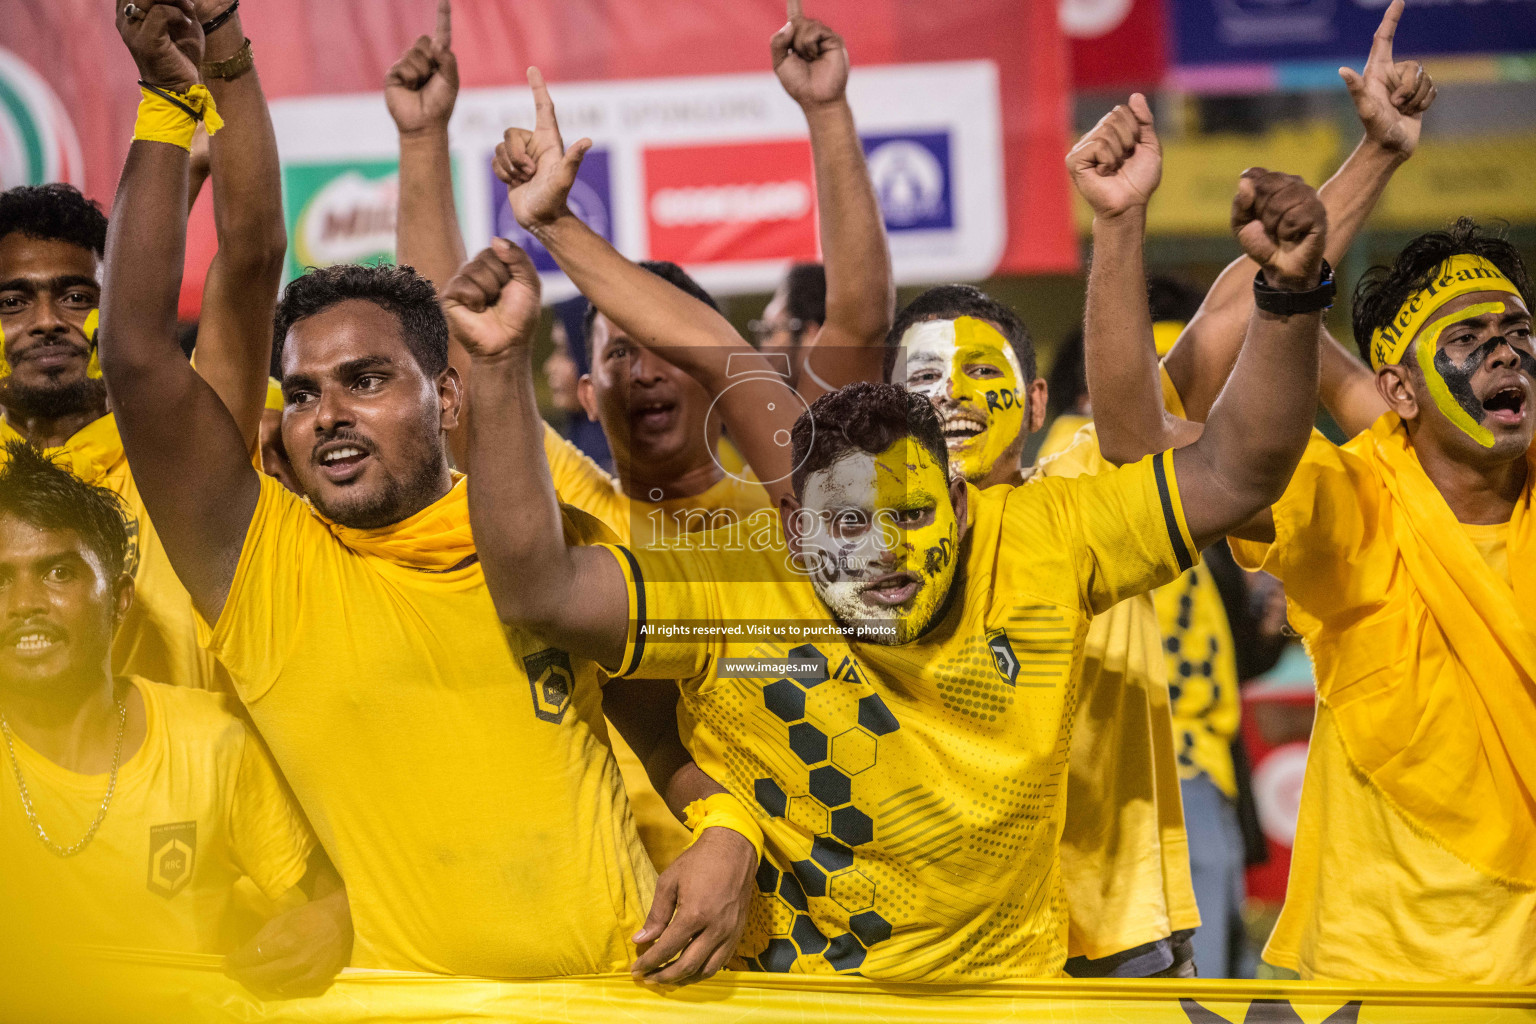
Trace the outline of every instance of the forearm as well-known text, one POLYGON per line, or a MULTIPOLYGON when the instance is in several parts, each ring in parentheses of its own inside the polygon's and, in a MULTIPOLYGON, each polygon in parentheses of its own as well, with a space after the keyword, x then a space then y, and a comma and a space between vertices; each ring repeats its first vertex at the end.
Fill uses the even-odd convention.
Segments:
POLYGON ((1279 316, 1254 308, 1247 336, 1228 384, 1213 407, 1200 440, 1175 454, 1187 521, 1196 546, 1202 548, 1279 500, 1306 446, 1316 411, 1319 359, 1317 339, 1320 313, 1279 316))
MULTIPOLYGON (((227 125, 209 140, 218 250, 205 282, 196 367, 231 412, 248 447, 254 447, 265 399, 271 348, 271 320, 283 271, 286 246, 280 168, 275 135, 257 71, 253 69, 234 79, 209 79, 208 86, 227 125)), ((207 61, 235 56, 245 43, 238 13, 209 37, 207 61)))
POLYGON ((883 365, 885 339, 894 316, 895 287, 884 225, 852 114, 845 99, 834 103, 806 108, 815 167, 821 238, 826 276, 826 320, 806 356, 807 379, 801 381, 801 393, 810 401, 824 392, 860 380, 879 380, 883 365))
POLYGON ((1364 137, 1334 175, 1318 189, 1318 193, 1328 214, 1329 231, 1324 257, 1334 266, 1341 264, 1347 255, 1355 239, 1384 192, 1393 174, 1408 159, 1401 152, 1388 150, 1364 137))
POLYGON ((1145 207, 1136 207, 1116 216, 1093 219, 1093 249, 1088 278, 1084 334, 1085 368, 1101 453, 1111 462, 1123 465, 1172 446, 1163 401, 1147 296, 1143 251, 1145 207))
POLYGON ((400 172, 397 217, 397 262, 410 266, 440 288, 455 274, 468 258, 456 210, 448 134, 446 125, 400 134, 400 172))
MULTIPOLYGON (((133 141, 122 173, 109 227, 101 315, 101 359, 109 388, 148 372, 171 379, 194 377, 176 342, 176 313, 183 268, 187 214, 185 199, 188 175, 188 153, 175 145, 159 142, 133 141)), ((123 402, 148 401, 151 396, 125 392, 123 402)))
MULTIPOLYGON (((662 792, 669 808, 679 820, 685 819, 687 806, 696 801, 718 794, 727 792, 725 788, 711 778, 690 758, 675 769, 662 792)), ((677 746, 681 749, 680 739, 677 746)))

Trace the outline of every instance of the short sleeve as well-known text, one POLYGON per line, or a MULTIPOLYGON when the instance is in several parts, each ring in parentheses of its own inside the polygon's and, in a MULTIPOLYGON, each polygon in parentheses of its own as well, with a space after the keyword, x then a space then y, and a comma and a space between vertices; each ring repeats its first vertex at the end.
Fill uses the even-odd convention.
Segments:
POLYGON ((1235 561, 1245 569, 1266 571, 1281 580, 1288 596, 1322 620, 1336 611, 1379 600, 1389 583, 1378 574, 1386 565, 1370 555, 1376 545, 1375 510, 1379 489, 1371 485, 1371 472, 1364 460, 1346 448, 1336 446, 1315 430, 1300 462, 1280 500, 1271 507, 1276 539, 1270 543, 1229 539, 1235 561))
POLYGON ((309 856, 317 842, 306 820, 260 740, 242 726, 245 736, 233 797, 229 828, 231 848, 242 870, 269 899, 279 899, 305 876, 309 856))
POLYGON ((1171 581, 1195 563, 1197 556, 1182 509, 1171 450, 1144 458, 1140 463, 1065 479, 1041 480, 1039 484, 1057 492, 1055 513, 1064 519, 1082 605, 1098 615, 1123 600, 1171 581))
POLYGON ((632 548, 615 544, 604 545, 618 561, 626 582, 629 611, 628 633, 620 668, 612 676, 690 680, 701 675, 724 646, 717 627, 724 622, 721 585, 708 570, 709 560, 696 553, 632 548))
POLYGON ((198 639, 228 670, 241 699, 249 704, 261 698, 273 684, 289 649, 297 616, 302 613, 299 580, 304 579, 309 554, 319 541, 329 542, 329 532, 316 520, 305 503, 275 479, 261 475, 260 492, 231 586, 218 621, 211 625, 199 614, 197 618, 198 639))
POLYGON ((617 530, 619 525, 614 518, 625 516, 625 504, 619 501, 614 479, 585 454, 546 423, 544 427, 544 451, 558 499, 563 503, 596 517, 611 529, 617 530))

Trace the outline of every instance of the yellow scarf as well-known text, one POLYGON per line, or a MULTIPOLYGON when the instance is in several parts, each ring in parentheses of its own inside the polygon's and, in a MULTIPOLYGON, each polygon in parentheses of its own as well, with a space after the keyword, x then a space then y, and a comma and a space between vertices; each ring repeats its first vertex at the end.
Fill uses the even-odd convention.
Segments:
POLYGON ((469 520, 467 477, 455 472, 453 486, 447 494, 405 520, 376 529, 357 529, 336 523, 315 511, 316 515, 344 545, 359 553, 378 557, 405 567, 430 572, 444 572, 457 566, 476 553, 469 520))
MULTIPOLYGON (((99 486, 107 474, 125 458, 123 444, 114 416, 109 413, 92 422, 69 438, 65 445, 45 450, 45 454, 88 483, 99 486)), ((0 418, 0 445, 15 440, 26 440, 4 420, 0 418)))
MULTIPOLYGON (((1536 516, 1532 512, 1532 489, 1536 479, 1536 449, 1527 455, 1532 468, 1512 517, 1507 549, 1515 594, 1486 564, 1423 469, 1400 418, 1388 413, 1355 445, 1390 498, 1381 525, 1413 590, 1397 651, 1407 651, 1404 676, 1372 693, 1331 705, 1349 757, 1383 795, 1423 832, 1479 871, 1507 882, 1536 886, 1536 516)), ((1319 662, 1319 691, 1327 701, 1333 681, 1319 662)))

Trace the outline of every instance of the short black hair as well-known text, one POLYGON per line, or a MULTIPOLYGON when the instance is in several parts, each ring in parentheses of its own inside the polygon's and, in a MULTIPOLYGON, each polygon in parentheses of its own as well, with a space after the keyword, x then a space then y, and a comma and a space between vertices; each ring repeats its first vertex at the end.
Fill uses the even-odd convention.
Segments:
MULTIPOLYGON (((713 296, 707 291, 677 263, 671 261, 645 260, 637 265, 660 277, 719 312, 720 308, 713 296)), ((594 357, 592 334, 595 321, 600 311, 589 301, 583 314, 582 327, 584 347, 589 368, 594 357)))
POLYGON ((830 465, 849 452, 857 450, 877 454, 909 435, 931 454, 948 479, 949 468, 948 451, 939 418, 930 401, 923 395, 889 383, 857 382, 821 396, 796 421, 790 435, 793 461, 792 488, 797 498, 801 497, 807 476, 830 465))
POLYGON ((23 440, 13 440, 5 444, 0 469, 0 516, 10 516, 41 530, 72 530, 100 559, 109 581, 114 581, 126 571, 129 551, 128 514, 116 493, 87 483, 23 440))
POLYGON ((372 302, 395 316, 400 323, 405 344, 427 376, 436 377, 448 367, 449 331, 434 286, 408 265, 374 265, 340 264, 324 268, 310 268, 288 285, 277 305, 274 321, 273 363, 277 365, 288 333, 294 324, 347 300, 358 299, 372 302))
POLYGON ((824 324, 826 319, 826 277, 824 265, 820 263, 798 263, 791 266, 785 277, 786 312, 789 317, 799 320, 804 326, 811 323, 824 324))
POLYGON ((1427 286, 1438 266, 1452 256, 1463 254, 1480 256, 1498 268, 1516 287, 1529 307, 1531 300, 1530 281, 1523 261, 1517 249, 1500 235, 1485 234, 1482 228, 1471 219, 1462 217, 1447 230, 1429 232, 1412 239, 1399 254, 1391 267, 1374 266, 1364 275, 1354 291, 1352 311, 1352 327, 1357 348, 1367 364, 1371 364, 1371 339, 1374 331, 1390 324, 1410 295, 1427 286))
POLYGON ((98 204, 86 197, 76 187, 62 183, 52 183, 38 186, 18 186, 0 193, 0 239, 17 232, 34 239, 65 242, 92 251, 99 259, 104 256, 108 220, 98 204))
POLYGON ((912 326, 921 322, 939 319, 950 320, 968 316, 992 323, 1000 329, 1012 347, 1019 361, 1023 379, 1019 382, 1022 389, 1037 377, 1037 360, 1033 340, 1026 326, 1014 312, 974 286, 962 284, 946 284, 927 289, 898 313, 886 338, 887 349, 884 366, 884 378, 889 381, 900 351, 901 339, 912 326))
POLYGON ((1154 323, 1172 321, 1187 323, 1192 319, 1204 301, 1205 293, 1195 286, 1174 277, 1159 274, 1148 277, 1148 301, 1150 317, 1154 323))

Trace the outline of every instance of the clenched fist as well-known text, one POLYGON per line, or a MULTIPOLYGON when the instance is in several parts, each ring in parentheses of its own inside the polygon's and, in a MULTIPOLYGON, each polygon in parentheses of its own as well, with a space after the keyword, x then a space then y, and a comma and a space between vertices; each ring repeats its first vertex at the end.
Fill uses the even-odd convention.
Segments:
POLYGON ((1160 144, 1153 128, 1153 116, 1146 98, 1138 92, 1132 95, 1127 104, 1119 105, 1101 119, 1069 152, 1066 163, 1074 185, 1098 217, 1113 217, 1132 209, 1145 206, 1160 182, 1162 157, 1160 144))
POLYGON ((475 358, 493 358, 530 345, 540 315, 541 283, 537 272, 525 251, 505 239, 495 238, 490 246, 465 264, 440 292, 441 303, 453 337, 475 358))
POLYGON ((388 71, 385 83, 386 104, 400 134, 407 135, 430 130, 445 130, 453 112, 459 87, 459 75, 456 58, 452 51, 451 0, 439 0, 435 36, 422 35, 388 71))
POLYGON ((117 10, 117 27, 137 66, 141 80, 158 88, 181 93, 200 83, 199 63, 203 58, 205 39, 192 0, 146 0, 136 5, 142 13, 134 20, 128 19, 126 3, 117 10))
POLYGON ((1320 279, 1327 225, 1326 211, 1315 190, 1299 177, 1258 168, 1251 168, 1242 175, 1232 208, 1231 222, 1238 239, 1248 256, 1261 265, 1269 286, 1282 290, 1305 291, 1317 286, 1320 279))
POLYGON ((774 70, 787 93, 804 108, 840 102, 844 97, 849 74, 849 61, 843 39, 821 22, 803 16, 801 0, 788 0, 788 22, 769 40, 774 70))

